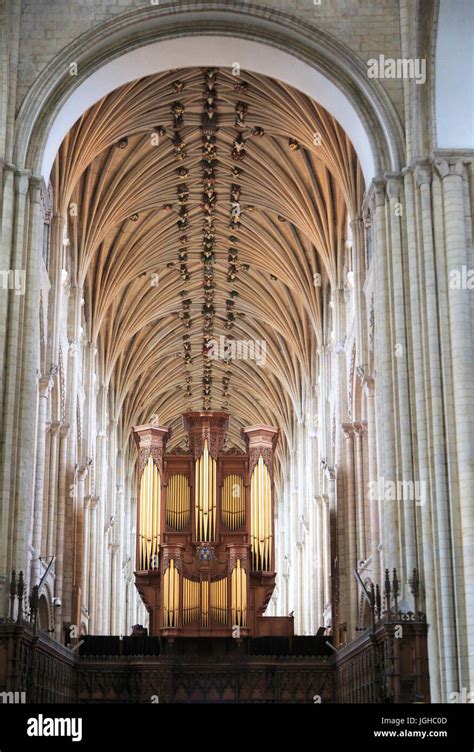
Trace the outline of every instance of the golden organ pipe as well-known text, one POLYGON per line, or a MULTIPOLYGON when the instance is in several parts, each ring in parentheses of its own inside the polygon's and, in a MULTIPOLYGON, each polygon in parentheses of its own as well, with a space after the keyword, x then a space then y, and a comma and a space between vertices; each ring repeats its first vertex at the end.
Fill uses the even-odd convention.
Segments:
POLYGON ((202 539, 207 540, 206 536, 207 534, 207 482, 208 468, 206 460, 206 452, 205 450, 202 458, 203 476, 203 486, 202 509, 202 516, 203 524, 202 531, 204 538, 202 539))
POLYGON ((168 567, 164 574, 164 599, 163 603, 164 609, 164 625, 169 627, 178 626, 179 604, 179 572, 175 567, 174 561, 172 558, 168 567))
POLYGON ((261 456, 254 469, 251 479, 251 544, 253 568, 257 570, 270 571, 272 564, 272 529, 271 506, 271 481, 269 472, 261 456))
POLYGON ((198 541, 202 539, 200 537, 199 522, 199 517, 200 483, 200 459, 198 459, 195 464, 195 518, 196 534, 196 538, 198 541))
POLYGON ((210 456, 207 441, 205 441, 202 456, 197 459, 195 465, 195 469, 196 487, 195 491, 196 537, 198 541, 212 541, 215 539, 216 519, 216 461, 210 456))
POLYGON ((224 479, 222 497, 222 521, 224 526, 231 531, 236 531, 244 524, 245 518, 245 504, 243 484, 241 476, 233 474, 228 476, 224 479))
POLYGON ((211 583, 211 614, 213 619, 224 625, 227 623, 227 576, 211 583))
POLYGON ((232 625, 246 626, 247 598, 247 594, 246 573, 241 564, 241 560, 238 559, 231 575, 231 603, 232 625))
POLYGON ((179 601, 179 574, 177 570, 175 570, 174 583, 174 626, 178 626, 179 601))
POLYGON ((168 483, 168 488, 166 512, 166 519, 167 525, 177 531, 181 530, 189 523, 190 515, 190 491, 187 479, 184 475, 178 474, 170 477, 168 483))
POLYGON ((201 580, 201 627, 209 627, 209 584, 208 580, 201 580))
POLYGON ((155 567, 155 559, 153 558, 157 553, 159 549, 160 537, 159 522, 160 500, 160 476, 157 468, 151 456, 150 456, 143 472, 140 487, 140 501, 139 560, 140 569, 145 570, 155 567))
POLYGON ((199 582, 185 578, 184 577, 183 588, 184 597, 183 614, 183 624, 189 624, 197 620, 199 609, 199 582))

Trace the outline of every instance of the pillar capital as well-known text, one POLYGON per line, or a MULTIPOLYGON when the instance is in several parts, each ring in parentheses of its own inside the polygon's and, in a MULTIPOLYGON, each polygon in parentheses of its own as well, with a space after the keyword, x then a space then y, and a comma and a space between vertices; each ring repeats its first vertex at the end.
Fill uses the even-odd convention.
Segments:
POLYGON ((54 385, 54 375, 49 374, 38 377, 38 384, 39 394, 40 398, 48 398, 51 391, 54 385))
POLYGON ((354 431, 355 435, 359 438, 360 438, 364 437, 362 436, 367 433, 367 424, 364 420, 359 422, 355 422, 353 423, 354 431))
POLYGON ((44 180, 42 176, 31 175, 29 179, 30 197, 31 201, 39 204, 43 204, 43 195, 47 192, 47 188, 44 180))
POLYGON ((87 476, 88 474, 88 466, 86 465, 78 465, 76 468, 76 477, 79 482, 83 482, 87 476))
POLYGON ((31 171, 27 169, 20 169, 15 171, 15 193, 26 196, 29 188, 29 180, 31 175, 31 171))
POLYGON ((60 435, 60 432, 62 425, 61 421, 54 421, 49 424, 49 430, 50 434, 56 437, 60 435))
POLYGON ((386 185, 383 179, 378 178, 373 180, 373 197, 374 203, 376 208, 385 205, 386 191, 386 185))
POLYGON ((349 225, 353 231, 358 228, 362 229, 364 225, 364 221, 362 217, 361 216, 357 216, 357 217, 352 218, 349 223, 349 225))
POLYGON ((453 157, 455 156, 448 157, 434 156, 434 167, 442 179, 451 176, 455 176, 462 177, 464 169, 465 160, 460 157, 453 157))
POLYGON ((345 438, 347 439, 355 437, 354 436, 354 424, 352 423, 343 423, 341 427, 345 438))
POLYGON ((432 167, 431 163, 427 160, 421 160, 414 164, 414 175, 416 183, 420 188, 423 185, 427 185, 431 184, 432 180, 432 167))
POLYGON ((87 497, 90 510, 93 511, 97 508, 100 500, 100 496, 96 495, 91 495, 87 497))
POLYGON ((400 198, 400 194, 402 185, 402 176, 398 173, 393 173, 387 172, 383 174, 386 182, 386 193, 389 199, 393 199, 397 200, 400 198))

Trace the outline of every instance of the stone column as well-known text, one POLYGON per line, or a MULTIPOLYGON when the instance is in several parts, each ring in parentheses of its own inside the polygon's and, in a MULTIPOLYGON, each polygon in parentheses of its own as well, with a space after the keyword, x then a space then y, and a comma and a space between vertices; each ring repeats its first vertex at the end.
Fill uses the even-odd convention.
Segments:
POLYGON ((336 496, 336 471, 334 467, 327 467, 325 471, 327 482, 327 493, 328 497, 327 512, 327 538, 328 560, 329 565, 326 576, 327 586, 327 591, 325 605, 330 601, 332 606, 332 628, 335 639, 337 642, 339 625, 346 620, 346 606, 340 596, 341 592, 341 588, 340 579, 341 577, 339 545, 343 548, 343 540, 338 541, 338 526, 336 506, 337 501, 336 496))
POLYGON ((123 581, 121 563, 123 556, 122 526, 120 520, 123 513, 123 487, 117 484, 116 491, 116 509, 114 529, 114 549, 115 553, 112 562, 112 566, 116 568, 113 574, 114 580, 114 586, 112 589, 112 597, 113 601, 111 606, 112 618, 112 634, 118 634, 120 630, 121 617, 123 612, 123 581))
POLYGON ((357 524, 357 560, 365 560, 367 558, 366 551, 366 531, 365 508, 366 485, 364 475, 363 439, 366 429, 366 425, 360 421, 354 424, 355 448, 355 467, 357 524))
POLYGON ((32 541, 33 545, 32 586, 39 583, 41 570, 40 565, 43 516, 44 473, 45 463, 46 431, 46 425, 47 406, 50 392, 54 384, 54 380, 57 370, 53 368, 48 376, 41 377, 38 382, 39 396, 37 427, 36 458, 36 462, 34 496, 34 515, 33 536, 32 541))
MULTIPOLYGON (((393 343, 390 321, 390 309, 391 281, 389 271, 390 261, 387 243, 386 202, 385 185, 383 181, 374 181, 375 217, 375 244, 374 251, 375 273, 375 308, 376 322, 375 355, 379 404, 384 406, 378 413, 378 426, 377 433, 380 459, 379 470, 385 482, 396 482, 397 477, 396 466, 396 431, 393 375, 394 359, 399 351, 395 346, 400 343, 393 343)), ((384 501, 383 506, 383 566, 390 569, 399 566, 399 530, 397 505, 390 501, 384 501)))
POLYGON ((51 249, 49 275, 52 282, 50 294, 50 300, 48 318, 51 323, 51 337, 48 351, 51 362, 57 362, 59 343, 61 315, 63 298, 63 288, 62 279, 64 247, 63 240, 64 236, 65 218, 56 214, 51 218, 50 245, 51 249))
MULTIPOLYGON (((463 605, 458 598, 458 609, 463 608, 466 626, 459 632, 460 648, 458 663, 464 667, 458 680, 454 676, 454 670, 449 671, 447 677, 447 692, 460 689, 454 683, 467 687, 474 672, 474 507, 472 503, 472 490, 474 486, 474 431, 473 420, 474 388, 474 350, 472 334, 472 312, 470 296, 474 293, 465 286, 452 284, 455 273, 461 276, 468 271, 469 258, 466 228, 467 199, 464 183, 466 172, 465 161, 461 157, 435 154, 435 166, 442 180, 445 253, 449 282, 447 288, 449 319, 449 353, 446 358, 452 369, 452 403, 454 411, 455 451, 451 451, 449 459, 452 502, 458 523, 455 527, 453 540, 448 529, 440 529, 440 537, 446 541, 446 547, 453 546, 457 591, 461 586, 465 601, 463 605)), ((446 590, 449 586, 446 581, 443 586, 446 590)))
POLYGON ((322 531, 322 554, 321 558, 322 566, 322 583, 323 585, 322 600, 323 613, 327 606, 331 601, 331 554, 329 540, 330 542, 330 529, 329 518, 330 500, 329 495, 322 495, 321 499, 322 531))
POLYGON ((324 578, 325 574, 324 569, 324 502, 322 497, 319 496, 314 499, 314 508, 313 515, 315 519, 314 524, 313 544, 312 548, 313 568, 316 568, 315 574, 316 584, 316 611, 317 617, 316 628, 322 625, 324 608, 325 603, 324 598, 324 578))
MULTIPOLYGON (((4 384, 2 439, 0 446, 0 507, 6 511, 2 514, 0 536, 8 544, 2 546, 4 555, 0 570, 4 572, 14 569, 25 571, 26 589, 30 589, 29 545, 32 529, 34 490, 35 440, 31 441, 32 419, 37 409, 37 393, 36 370, 39 359, 39 315, 40 283, 39 264, 40 254, 39 243, 42 218, 41 188, 45 185, 42 180, 31 176, 29 171, 22 170, 15 172, 15 208, 11 259, 8 267, 23 276, 23 293, 9 292, 8 335, 4 352, 7 374, 4 384)), ((7 605, 4 595, 3 604, 7 605)))
POLYGON ((373 378, 369 377, 364 377, 363 386, 366 400, 367 410, 367 433, 369 486, 370 490, 369 497, 370 531, 370 553, 372 557, 372 581, 376 584, 381 584, 381 574, 379 548, 380 540, 379 513, 379 504, 378 493, 376 493, 378 473, 377 472, 377 461, 376 446, 377 442, 376 431, 375 408, 375 383, 373 378))
POLYGON ((88 473, 88 466, 81 466, 77 468, 76 477, 76 492, 74 522, 75 522, 74 547, 74 569, 73 590, 72 623, 79 628, 81 621, 82 590, 84 571, 84 483, 88 473))
POLYGON ((110 587, 111 596, 110 603, 110 621, 109 634, 117 634, 117 604, 115 601, 117 591, 119 571, 119 554, 120 548, 118 544, 112 543, 109 547, 111 560, 110 565, 111 578, 110 587))
MULTIPOLYGON (((393 305, 390 315, 391 326, 394 333, 394 370, 395 374, 394 393, 394 405, 396 432, 395 436, 397 463, 396 479, 413 482, 411 407, 412 396, 409 387, 409 352, 407 338, 406 303, 408 280, 406 250, 402 243, 402 228, 401 223, 405 206, 402 190, 403 185, 401 174, 385 174, 388 203, 388 226, 390 231, 389 238, 393 305)), ((401 546, 404 555, 399 554, 397 566, 400 582, 404 583, 404 595, 408 587, 408 581, 416 564, 415 520, 414 503, 409 499, 398 500, 400 525, 403 517, 403 536, 401 546)))
MULTIPOLYGON (((412 378, 414 386, 413 417, 414 449, 415 457, 414 468, 422 482, 429 484, 429 445, 428 428, 429 420, 425 396, 426 392, 424 358, 427 351, 423 341, 425 322, 421 315, 424 308, 424 276, 421 272, 420 255, 418 251, 420 229, 417 223, 417 198, 414 188, 414 177, 411 169, 403 170, 406 205, 406 229, 408 256, 410 307, 409 331, 412 344, 412 378)), ((436 603, 436 588, 434 550, 432 534, 432 504, 428 504, 419 508, 420 534, 417 543, 422 555, 426 615, 428 623, 436 626, 438 618, 436 603)), ((428 629, 428 650, 430 658, 430 681, 432 702, 441 702, 440 692, 439 653, 436 629, 428 629)))
POLYGON ((46 556, 50 556, 56 553, 56 537, 57 529, 56 525, 57 505, 58 479, 58 464, 59 442, 61 423, 57 421, 50 424, 50 454, 49 473, 48 496, 48 503, 47 524, 45 550, 46 556))
POLYGON ((343 433, 346 440, 345 475, 345 485, 346 505, 344 522, 346 547, 345 585, 347 609, 347 636, 350 640, 356 636, 357 616, 357 590, 353 572, 357 567, 357 527, 355 501, 354 452, 354 429, 352 423, 345 423, 342 427, 343 433))
POLYGON ((63 601, 64 595, 63 591, 64 573, 64 556, 65 546, 68 544, 65 538, 66 522, 66 502, 69 491, 67 484, 67 453, 68 439, 70 426, 67 424, 63 424, 60 429, 59 465, 58 480, 58 492, 56 540, 55 585, 55 596, 61 600, 61 606, 55 608, 55 636, 58 641, 62 641, 64 636, 62 620, 64 615, 65 610, 63 601))
MULTIPOLYGON (((415 168, 415 180, 419 187, 421 211, 422 245, 421 249, 425 282, 424 294, 426 310, 426 333, 425 337, 427 389, 429 396, 429 415, 428 430, 430 437, 431 450, 439 460, 433 466, 431 462, 429 484, 423 491, 421 500, 415 503, 431 507, 431 516, 438 528, 437 558, 439 556, 439 598, 441 602, 440 617, 442 638, 444 645, 444 686, 446 692, 456 691, 459 684, 456 656, 456 625, 458 618, 453 601, 453 592, 455 588, 453 580, 451 528, 452 524, 450 517, 447 482, 448 474, 448 465, 446 461, 446 436, 451 433, 446 430, 445 417, 445 401, 443 397, 443 372, 439 349, 440 333, 438 322, 439 311, 434 250, 432 214, 432 196, 431 192, 432 172, 430 164, 422 163, 415 168)), ((423 533, 431 538, 432 530, 425 527, 423 533)), ((428 518, 427 510, 422 510, 424 519, 428 518)))
POLYGON ((355 303, 354 310, 355 314, 356 336, 356 366, 364 366, 367 362, 367 338, 366 329, 363 323, 365 320, 365 298, 363 290, 365 275, 365 253, 364 230, 363 222, 362 218, 358 217, 350 222, 352 237, 354 281, 354 295, 355 303))
POLYGON ((100 497, 96 496, 90 496, 89 501, 90 534, 89 537, 90 542, 89 565, 89 584, 88 599, 89 621, 89 631, 92 635, 97 633, 98 620, 96 611, 97 605, 97 563, 98 541, 97 509, 100 497))

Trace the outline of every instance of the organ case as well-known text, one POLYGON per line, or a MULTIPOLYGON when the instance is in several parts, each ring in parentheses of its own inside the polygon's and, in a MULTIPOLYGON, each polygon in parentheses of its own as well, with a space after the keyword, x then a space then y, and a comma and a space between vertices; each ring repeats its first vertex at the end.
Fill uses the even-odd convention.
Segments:
POLYGON ((166 443, 171 436, 170 428, 148 425, 136 426, 133 430, 138 449, 137 472, 137 543, 135 583, 148 611, 150 634, 168 636, 260 636, 293 634, 293 617, 267 617, 263 615, 275 585, 274 556, 274 504, 273 459, 279 429, 264 425, 243 428, 246 451, 223 451, 224 436, 230 422, 228 413, 206 411, 184 413, 183 423, 189 437, 189 451, 166 452, 166 443))

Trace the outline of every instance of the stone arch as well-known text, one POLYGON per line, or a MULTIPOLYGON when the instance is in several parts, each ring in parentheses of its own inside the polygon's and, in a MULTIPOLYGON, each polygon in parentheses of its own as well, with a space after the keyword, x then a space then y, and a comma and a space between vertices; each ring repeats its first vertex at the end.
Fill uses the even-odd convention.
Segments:
POLYGON ((345 45, 322 31, 309 34, 303 23, 288 14, 243 3, 236 4, 235 11, 228 2, 212 4, 213 21, 209 22, 208 3, 203 3, 191 9, 169 11, 169 6, 148 7, 123 14, 73 41, 41 73, 29 91, 19 111, 14 157, 18 167, 28 166, 36 174, 48 177, 53 160, 64 135, 81 114, 98 99, 127 81, 174 67, 217 65, 231 68, 234 57, 240 57, 242 68, 278 78, 311 96, 326 108, 346 130, 358 154, 367 184, 384 170, 398 170, 403 162, 403 131, 394 107, 380 84, 367 76, 366 67, 345 45), (78 65, 77 75, 70 75, 70 64, 78 65), (246 20, 242 21, 242 10, 246 10, 246 20))

